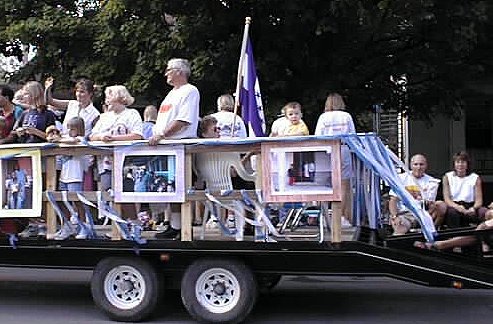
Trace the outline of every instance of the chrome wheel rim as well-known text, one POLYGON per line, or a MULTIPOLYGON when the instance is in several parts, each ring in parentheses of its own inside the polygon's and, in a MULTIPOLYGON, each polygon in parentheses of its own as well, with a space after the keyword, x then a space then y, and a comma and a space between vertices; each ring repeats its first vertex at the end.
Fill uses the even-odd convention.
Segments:
POLYGON ((236 277, 228 270, 220 268, 212 268, 202 273, 196 281, 195 290, 197 300, 204 308, 213 313, 225 313, 232 310, 238 303, 240 296, 240 285, 236 277))
POLYGON ((133 267, 124 265, 113 268, 111 271, 109 271, 104 280, 104 292, 106 297, 111 304, 119 309, 126 310, 132 309, 138 306, 142 301, 146 292, 146 286, 145 281, 141 273, 133 267))

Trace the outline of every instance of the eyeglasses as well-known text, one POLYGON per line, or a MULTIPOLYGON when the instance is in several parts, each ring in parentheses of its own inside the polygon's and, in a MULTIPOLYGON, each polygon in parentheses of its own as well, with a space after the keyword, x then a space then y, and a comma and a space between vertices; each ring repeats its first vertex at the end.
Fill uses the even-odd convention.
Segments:
POLYGON ((180 69, 176 68, 166 68, 164 72, 164 74, 166 74, 171 71, 177 71, 180 69))

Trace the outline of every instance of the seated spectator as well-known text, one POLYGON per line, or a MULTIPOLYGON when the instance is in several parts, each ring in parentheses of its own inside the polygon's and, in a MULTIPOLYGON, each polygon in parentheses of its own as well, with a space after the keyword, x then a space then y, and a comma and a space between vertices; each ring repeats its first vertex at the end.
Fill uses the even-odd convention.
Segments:
MULTIPOLYGON (((440 181, 432 177, 425 173, 427 169, 427 161, 425 155, 417 154, 411 158, 411 172, 405 172, 399 175, 402 182, 408 192, 418 201, 420 205, 424 207, 432 216, 444 211, 436 207, 435 202, 437 191, 440 181)), ((391 217, 390 221, 394 231, 394 235, 399 235, 406 234, 412 227, 417 227, 418 223, 416 218, 411 211, 406 208, 394 191, 390 191, 389 209, 391 217)))
POLYGON ((488 217, 493 215, 493 211, 489 210, 483 206, 483 202, 482 185, 480 177, 475 173, 471 171, 471 161, 469 155, 463 151, 454 155, 453 160, 453 164, 454 170, 446 173, 443 179, 443 195, 446 206, 446 212, 444 218, 445 225, 449 228, 454 228, 464 226, 468 226, 472 223, 477 224, 483 222, 488 214, 488 217))

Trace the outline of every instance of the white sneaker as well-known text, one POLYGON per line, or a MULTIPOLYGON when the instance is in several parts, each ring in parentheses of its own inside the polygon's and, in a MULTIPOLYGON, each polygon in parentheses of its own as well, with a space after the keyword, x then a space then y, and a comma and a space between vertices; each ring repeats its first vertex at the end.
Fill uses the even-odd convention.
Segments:
POLYGON ((210 217, 206 224, 206 228, 209 229, 215 229, 219 227, 217 219, 215 217, 211 217, 211 219, 210 217))
POLYGON ((79 219, 77 215, 73 214, 74 215, 71 215, 70 219, 70 223, 73 225, 78 225, 79 223, 79 219))
POLYGON ((71 236, 75 235, 76 233, 75 229, 68 223, 70 222, 65 222, 60 231, 59 231, 54 235, 53 239, 56 240, 65 240, 69 238, 71 236))
POLYGON ((341 228, 349 228, 353 227, 351 223, 344 217, 341 217, 341 228))
POLYGON ((87 238, 89 235, 89 229, 87 225, 83 223, 81 223, 80 226, 80 228, 76 236, 75 235, 75 239, 87 239, 87 238))

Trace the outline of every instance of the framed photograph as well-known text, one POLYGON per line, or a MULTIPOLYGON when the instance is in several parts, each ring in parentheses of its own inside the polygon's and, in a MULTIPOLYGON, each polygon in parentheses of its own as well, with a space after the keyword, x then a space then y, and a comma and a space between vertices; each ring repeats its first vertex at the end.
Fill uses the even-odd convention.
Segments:
POLYGON ((25 149, 6 149, 0 151, 0 177, 1 185, 0 196, 1 202, 0 217, 40 217, 42 210, 42 184, 41 155, 39 150, 26 151, 25 149))
POLYGON ((320 140, 312 141, 265 142, 261 144, 263 173, 262 184, 265 202, 299 202, 322 201, 341 201, 340 142, 335 140, 320 140))
POLYGON ((185 202, 185 183, 184 148, 182 145, 178 146, 163 146, 159 145, 151 148, 147 146, 120 149, 116 149, 114 153, 114 194, 115 202, 148 202, 152 203, 165 202, 185 202))

